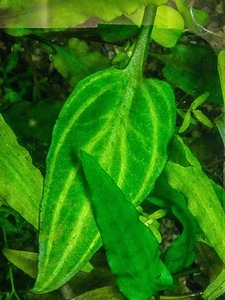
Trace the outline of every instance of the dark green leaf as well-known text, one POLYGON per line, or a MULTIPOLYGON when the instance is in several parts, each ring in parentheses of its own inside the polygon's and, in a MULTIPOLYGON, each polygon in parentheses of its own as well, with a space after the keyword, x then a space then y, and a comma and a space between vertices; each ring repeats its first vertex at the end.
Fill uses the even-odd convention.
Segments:
POLYGON ((173 48, 172 55, 170 59, 166 60, 166 64, 162 72, 169 82, 172 82, 189 94, 195 97, 197 97, 206 92, 209 92, 209 101, 216 102, 222 102, 222 95, 220 83, 217 68, 217 58, 213 50, 209 46, 189 45, 178 45, 173 48))
POLYGON ((171 285, 173 281, 169 272, 160 259, 160 252, 158 248, 159 244, 153 233, 139 219, 139 214, 135 207, 126 199, 123 193, 116 184, 91 156, 82 150, 82 162, 86 178, 91 190, 91 196, 95 218, 101 235, 106 252, 107 258, 112 271, 116 276, 118 285, 121 291, 125 294, 128 299, 135 300, 147 300, 157 292, 171 285))

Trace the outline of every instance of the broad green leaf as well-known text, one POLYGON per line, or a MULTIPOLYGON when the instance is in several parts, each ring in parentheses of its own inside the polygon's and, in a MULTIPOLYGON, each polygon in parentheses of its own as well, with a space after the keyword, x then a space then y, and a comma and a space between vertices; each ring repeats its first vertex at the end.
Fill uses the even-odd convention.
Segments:
POLYGON ((37 274, 37 269, 38 253, 31 252, 27 251, 21 251, 12 249, 4 248, 3 251, 4 256, 12 263, 17 267, 27 274, 33 278, 36 278, 37 274))
POLYGON ((40 293, 55 289, 71 278, 92 256, 101 244, 100 237, 92 213, 83 173, 80 164, 80 150, 82 149, 94 156, 123 191, 127 199, 135 204, 142 202, 154 186, 154 182, 161 172, 166 162, 167 154, 167 146, 174 132, 176 109, 172 88, 167 83, 154 79, 146 79, 142 77, 142 64, 148 38, 145 25, 142 33, 130 62, 126 68, 122 70, 112 68, 98 72, 79 82, 64 106, 54 129, 52 143, 48 154, 47 165, 47 170, 41 214, 41 226, 39 240, 40 246, 39 273, 34 291, 40 293))
POLYGON ((135 207, 125 197, 123 193, 112 179, 90 155, 82 150, 82 163, 84 170, 91 192, 91 199, 93 206, 93 210, 96 222, 100 231, 101 236, 106 252, 107 259, 113 274, 115 275, 119 288, 126 297, 131 300, 147 300, 157 292, 172 285, 173 281, 172 277, 160 258, 159 244, 153 233, 139 219, 139 214, 135 207))
POLYGON ((33 166, 31 158, 28 152, 22 147, 18 143, 15 135, 9 126, 5 122, 2 116, 0 114, 0 146, 1 144, 0 153, 0 195, 8 205, 18 212, 24 219, 33 225, 36 229, 38 228, 39 206, 42 195, 42 176, 39 170, 33 166))
POLYGON ((153 191, 147 200, 158 206, 163 207, 170 208, 179 221, 181 222, 183 229, 182 233, 178 236, 164 255, 163 260, 170 272, 176 273, 184 269, 189 267, 194 261, 195 257, 195 249, 197 237, 197 224, 195 219, 188 210, 184 196, 179 192, 170 187, 166 180, 165 174, 163 172, 157 180, 153 191))
MULTIPOLYGON (((163 70, 164 75, 168 81, 173 83, 187 93, 195 97, 199 96, 206 92, 209 92, 209 101, 219 103, 223 101, 219 77, 217 69, 217 58, 212 48, 208 46, 190 45, 184 45, 180 44, 175 46, 172 51, 171 55, 164 57, 165 62, 165 66, 163 70)), ((163 56, 159 56, 163 61, 163 56)))
POLYGON ((152 34, 152 38, 158 43, 163 46, 166 47, 170 48, 175 46, 183 31, 184 27, 184 22, 182 17, 178 11, 171 7, 169 6, 163 5, 159 7, 158 8, 156 17, 152 34))
POLYGON ((196 219, 200 227, 204 233, 207 239, 215 250, 223 262, 225 262, 225 240, 224 236, 225 220, 225 214, 217 195, 210 180, 202 170, 200 164, 195 156, 191 152, 178 135, 173 138, 171 159, 168 161, 164 170, 169 184, 173 188, 183 194, 187 201, 187 206, 191 213, 196 219))
POLYGON ((53 45, 53 47, 57 52, 52 54, 52 60, 55 67, 60 74, 66 79, 67 79, 71 86, 74 87, 78 81, 97 71, 110 67, 109 60, 99 52, 95 51, 91 51, 86 43, 75 38, 70 38, 68 44, 63 46, 57 45, 53 45))
POLYGON ((62 1, 46 0, 35 0, 31 1, 25 0, 22 2, 15 0, 5 0, 0 3, 1 24, 0 22, 0 27, 27 28, 45 28, 49 27, 53 28, 62 27, 74 27, 78 24, 82 23, 91 17, 97 17, 106 21, 112 20, 114 18, 123 14, 123 13, 130 14, 132 13, 142 5, 146 5, 151 4, 160 5, 168 1, 166 0, 123 0, 119 2, 116 0, 112 0, 106 4, 105 0, 93 0, 90 2, 89 0, 75 1, 66 0, 62 1))
POLYGON ((215 280, 207 287, 203 294, 202 298, 208 300, 212 300, 219 299, 219 297, 225 294, 225 269, 222 269, 222 270, 215 280))

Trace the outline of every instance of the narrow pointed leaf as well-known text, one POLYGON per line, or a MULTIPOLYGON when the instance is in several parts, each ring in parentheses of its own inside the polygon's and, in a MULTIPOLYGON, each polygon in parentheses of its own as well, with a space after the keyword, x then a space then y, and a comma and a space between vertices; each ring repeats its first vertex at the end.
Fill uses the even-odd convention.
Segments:
POLYGON ((37 269, 38 253, 26 251, 22 251, 11 249, 5 248, 4 250, 3 248, 3 253, 6 258, 17 267, 33 278, 36 278, 37 274, 37 269))
POLYGON ((167 146, 173 134, 175 123, 176 108, 172 89, 167 83, 154 79, 143 79, 141 67, 143 58, 139 58, 140 48, 146 47, 146 39, 139 44, 139 50, 135 52, 128 66, 122 70, 112 68, 98 72, 79 82, 64 106, 54 129, 52 144, 48 154, 46 179, 41 214, 39 273, 34 291, 43 292, 55 289, 73 276, 92 256, 102 243, 93 217, 86 188, 86 184, 80 163, 80 150, 82 149, 94 156, 122 190, 128 200, 136 204, 144 200, 153 187, 166 162, 167 154, 167 146))
POLYGON ((39 205, 41 200, 43 179, 40 172, 33 164, 30 156, 27 150, 18 144, 16 137, 12 130, 6 123, 0 114, 0 197, 2 197, 6 203, 19 213, 26 220, 38 229, 39 205))
POLYGON ((157 292, 171 285, 173 281, 169 272, 163 263, 160 258, 160 252, 158 248, 159 244, 153 233, 139 219, 139 214, 135 207, 126 199, 123 193, 116 184, 91 156, 82 150, 82 163, 89 186, 91 190, 91 198, 93 205, 94 214, 106 251, 107 258, 112 271, 115 275, 120 289, 129 300, 147 300, 157 292))
POLYGON ((202 171, 201 166, 197 159, 191 152, 178 135, 173 138, 172 149, 172 155, 171 160, 166 163, 165 172, 169 185, 183 194, 187 201, 187 205, 191 213, 196 219, 200 227, 204 233, 207 239, 215 250, 223 262, 225 262, 225 240, 224 236, 225 220, 225 214, 219 199, 210 180, 204 172, 202 171))

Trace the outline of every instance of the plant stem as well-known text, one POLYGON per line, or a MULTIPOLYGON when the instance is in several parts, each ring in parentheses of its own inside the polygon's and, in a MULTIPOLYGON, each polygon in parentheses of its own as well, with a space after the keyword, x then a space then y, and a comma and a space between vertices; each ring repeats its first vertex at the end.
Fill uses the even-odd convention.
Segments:
POLYGON ((137 73, 137 76, 141 76, 142 78, 143 68, 144 63, 147 55, 149 43, 151 38, 151 35, 157 10, 157 7, 154 5, 150 5, 145 8, 145 11, 143 19, 141 31, 135 46, 135 48, 128 65, 128 68, 130 68, 137 73))

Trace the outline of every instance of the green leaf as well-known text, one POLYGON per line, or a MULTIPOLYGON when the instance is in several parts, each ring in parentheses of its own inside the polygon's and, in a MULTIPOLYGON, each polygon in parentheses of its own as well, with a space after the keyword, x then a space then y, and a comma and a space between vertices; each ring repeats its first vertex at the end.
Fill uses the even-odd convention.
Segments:
POLYGON ((106 287, 99 288, 86 292, 85 293, 74 298, 72 299, 75 300, 91 300, 89 299, 96 300, 118 300, 126 300, 126 299, 119 290, 115 287, 109 286, 104 286, 106 287))
POLYGON ((178 11, 171 7, 166 5, 163 5, 159 7, 158 6, 156 18, 152 34, 152 38, 158 43, 163 46, 166 47, 170 48, 175 46, 183 31, 184 27, 184 22, 182 17, 178 11))
POLYGON ((89 154, 82 150, 82 164, 84 169, 85 175, 91 190, 91 197, 95 219, 97 223, 106 252, 107 259, 111 268, 112 272, 116 277, 119 288, 128 299, 135 300, 148 299, 157 292, 167 287, 172 285, 173 281, 169 272, 160 259, 159 244, 153 233, 139 219, 139 214, 135 207, 126 199, 123 193, 112 179, 89 154))
POLYGON ((194 110, 193 113, 196 118, 200 122, 206 126, 210 128, 213 128, 213 124, 212 123, 207 116, 203 114, 200 110, 194 110))
POLYGON ((223 102, 218 72, 217 69, 217 58, 212 48, 208 46, 190 45, 184 45, 180 44, 175 46, 172 51, 172 55, 167 57, 163 71, 164 76, 166 77, 168 81, 173 83, 187 93, 195 97, 197 97, 206 92, 210 92, 209 101, 217 103, 223 102))
POLYGON ((33 278, 36 278, 37 274, 37 269, 38 253, 31 252, 27 251, 21 251, 12 249, 4 248, 3 251, 4 256, 12 263, 17 267, 33 278))
POLYGON ((207 92, 203 94, 196 98, 191 105, 191 109, 192 111, 196 110, 199 106, 205 102, 209 96, 209 93, 207 92))
POLYGON ((91 51, 86 43, 75 38, 70 38, 68 44, 63 46, 55 45, 52 47, 56 50, 56 54, 52 54, 52 60, 54 65, 57 70, 64 78, 68 80, 71 86, 74 87, 79 80, 83 79, 89 75, 100 70, 108 68, 110 65, 108 59, 99 52, 95 51, 91 51))
POLYGON ((50 27, 54 28, 59 27, 74 27, 78 24, 82 23, 91 17, 97 17, 106 21, 112 20, 114 18, 123 14, 124 13, 129 14, 133 13, 136 9, 142 5, 154 4, 157 5, 167 2, 167 0, 123 0, 119 2, 116 0, 112 0, 106 4, 105 0, 94 0, 90 2, 89 0, 77 1, 64 0, 64 2, 52 0, 35 0, 31 1, 25 0, 23 2, 19 2, 16 0, 6 0, 0 2, 1 22, 1 27, 26 28, 45 28, 50 27))
POLYGON ((185 115, 183 122, 180 128, 179 129, 179 133, 183 133, 189 126, 191 122, 191 113, 189 109, 185 115))
POLYGON ((0 143, 1 147, 0 152, 0 195, 7 203, 10 206, 15 210, 20 213, 20 215, 37 229, 38 228, 39 206, 42 195, 42 176, 39 170, 33 166, 31 158, 28 152, 22 147, 18 143, 15 135, 9 126, 5 122, 2 116, 0 114, 0 143))
POLYGON ((224 106, 225 104, 225 50, 221 50, 223 51, 220 51, 218 58, 218 70, 220 78, 221 87, 223 96, 224 106))
POLYGON ((181 223, 183 227, 183 231, 175 240, 170 248, 166 252, 163 258, 163 260, 170 272, 176 273, 184 269, 189 267, 194 262, 195 256, 195 249, 197 237, 197 224, 195 218, 191 214, 187 208, 186 201, 183 195, 175 189, 171 188, 167 182, 166 177, 163 172, 157 180, 153 191, 147 200, 158 206, 163 207, 167 207, 171 209, 173 213, 181 223))
POLYGON ((223 114, 223 119, 221 120, 215 120, 215 122, 221 137, 225 148, 225 125, 224 120, 224 116, 223 114))
POLYGON ((214 300, 219 299, 220 296, 224 295, 225 291, 225 269, 223 268, 219 275, 217 277, 206 289, 203 294, 202 298, 205 299, 210 300, 214 300))
POLYGON ((176 4, 178 11, 180 12, 184 19, 186 27, 188 30, 193 32, 197 34, 200 34, 204 29, 203 25, 204 26, 208 23, 209 19, 209 15, 205 11, 192 8, 191 5, 193 5, 190 1, 180 0, 174 0, 174 1, 176 4))
POLYGON ((63 107, 54 129, 52 143, 48 154, 47 165, 47 170, 41 214, 41 220, 39 241, 40 245, 39 273, 34 291, 40 293, 55 289, 71 278, 92 256, 101 244, 100 237, 92 213, 83 173, 80 164, 80 149, 87 151, 97 159, 102 166, 123 191, 127 199, 135 204, 142 202, 154 186, 154 182, 161 172, 166 162, 167 154, 167 146, 174 132, 176 109, 172 88, 166 83, 155 79, 146 79, 142 77, 142 63, 148 39, 145 26, 131 60, 127 67, 121 71, 113 68, 98 72, 79 82, 63 107))
POLYGON ((207 239, 215 250, 223 262, 225 262, 225 241, 224 237, 225 219, 225 214, 223 209, 212 184, 211 181, 202 170, 200 164, 195 156, 191 152, 178 135, 173 138, 171 159, 166 163, 165 172, 168 182, 172 188, 183 194, 187 201, 187 206, 191 213, 196 219, 200 227, 204 233, 207 239))

